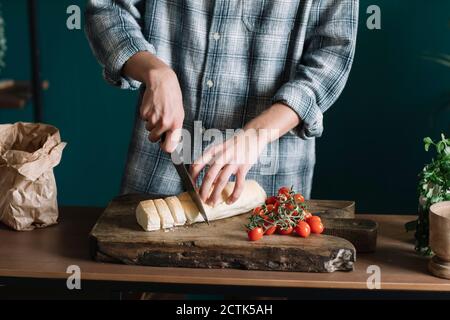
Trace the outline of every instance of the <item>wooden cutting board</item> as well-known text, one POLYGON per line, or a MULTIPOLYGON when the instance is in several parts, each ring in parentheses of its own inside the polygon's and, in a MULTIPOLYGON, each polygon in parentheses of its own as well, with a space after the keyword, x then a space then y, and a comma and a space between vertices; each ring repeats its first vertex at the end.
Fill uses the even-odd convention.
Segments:
MULTIPOLYGON (((287 236, 273 235, 256 242, 248 242, 244 227, 247 222, 248 214, 213 222, 209 225, 202 223, 167 231, 144 232, 136 222, 135 209, 141 200, 153 198, 161 198, 161 196, 137 195, 127 195, 113 200, 98 221, 91 232, 91 251, 94 259, 98 261, 153 266, 206 268, 232 268, 258 270, 269 270, 311 272, 351 271, 356 258, 356 251, 352 243, 342 238, 328 235, 312 235, 306 239, 295 236, 287 236)), ((348 215, 354 215, 354 203, 336 201, 334 209, 340 209, 342 214, 346 209, 348 215)), ((326 216, 327 207, 333 206, 326 200, 323 208, 320 201, 313 201, 309 204, 313 212, 321 211, 326 216)))

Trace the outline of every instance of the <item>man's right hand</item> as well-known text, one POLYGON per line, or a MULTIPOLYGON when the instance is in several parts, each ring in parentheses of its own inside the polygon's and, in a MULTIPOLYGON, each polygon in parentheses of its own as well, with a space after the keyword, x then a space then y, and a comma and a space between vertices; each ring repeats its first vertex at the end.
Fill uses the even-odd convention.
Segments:
POLYGON ((140 112, 141 118, 146 122, 146 128, 149 132, 149 140, 152 142, 157 142, 161 140, 161 148, 168 153, 173 152, 181 138, 181 130, 185 114, 184 112, 181 89, 175 72, 166 64, 154 55, 148 52, 139 52, 130 58, 125 65, 123 69, 124 75, 139 81, 145 83, 146 87, 140 108, 140 112))

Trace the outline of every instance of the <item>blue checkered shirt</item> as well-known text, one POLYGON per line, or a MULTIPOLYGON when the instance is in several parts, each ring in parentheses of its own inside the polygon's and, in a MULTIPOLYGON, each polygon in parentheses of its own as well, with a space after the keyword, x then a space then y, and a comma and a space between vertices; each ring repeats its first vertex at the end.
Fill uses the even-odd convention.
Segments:
MULTIPOLYGON (((152 52, 173 68, 178 77, 182 91, 185 114, 184 129, 194 132, 194 121, 201 121, 203 129, 214 128, 222 130, 242 128, 245 124, 276 102, 282 102, 294 110, 303 121, 300 125, 268 147, 257 164, 248 172, 247 179, 256 179, 270 195, 281 186, 293 186, 308 198, 310 196, 315 162, 315 138, 321 136, 323 129, 323 114, 336 100, 344 88, 353 62, 358 22, 358 0, 89 0, 86 9, 86 32, 95 55, 104 68, 104 76, 108 82, 125 89, 141 89, 141 83, 120 74, 124 63, 138 51, 152 52)), ((157 144, 149 143, 143 121, 137 117, 123 181, 122 192, 144 192, 174 194, 181 192, 182 187, 169 155, 163 152, 157 144)), ((210 144, 204 140, 193 152, 198 155, 210 144)))

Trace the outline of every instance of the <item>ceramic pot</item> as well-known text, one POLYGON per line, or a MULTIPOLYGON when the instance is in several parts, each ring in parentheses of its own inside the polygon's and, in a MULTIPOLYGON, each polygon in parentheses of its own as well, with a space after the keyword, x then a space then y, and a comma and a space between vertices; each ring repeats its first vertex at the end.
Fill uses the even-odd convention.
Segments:
POLYGON ((444 202, 440 202, 435 204, 430 207, 429 215, 430 223, 430 236, 429 240, 430 246, 435 255, 431 260, 429 264, 429 269, 432 274, 438 277, 450 279, 450 201, 446 201, 444 202))

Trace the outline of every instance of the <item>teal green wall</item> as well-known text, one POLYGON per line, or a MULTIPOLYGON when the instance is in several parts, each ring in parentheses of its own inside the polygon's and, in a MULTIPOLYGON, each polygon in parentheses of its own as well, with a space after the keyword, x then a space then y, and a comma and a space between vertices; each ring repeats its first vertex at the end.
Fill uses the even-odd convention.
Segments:
MULTIPOLYGON (((361 23, 355 64, 347 87, 341 99, 325 116, 326 131, 318 143, 318 155, 313 194, 315 198, 356 199, 360 212, 410 213, 415 211, 417 174, 425 162, 429 160, 422 147, 421 138, 427 135, 437 137, 441 130, 449 133, 450 111, 439 110, 450 97, 450 70, 423 59, 422 55, 431 52, 450 52, 450 1, 442 0, 362 0, 361 5, 361 23), (382 10, 382 30, 370 31, 365 27, 366 9, 371 4, 378 4, 382 10)), ((39 4, 40 31, 43 78, 49 80, 50 88, 44 95, 44 121, 60 128, 63 139, 69 143, 60 166, 56 168, 60 205, 90 205, 103 206, 118 192, 134 115, 136 93, 118 90, 107 85, 101 78, 101 71, 91 53, 83 31, 70 31, 65 27, 67 6, 79 3, 82 7, 85 1, 41 0, 39 4)), ((25 0, 2 1, 8 40, 7 68, 0 75, 4 78, 29 79, 29 52, 25 0)), ((29 104, 24 110, 0 110, 0 123, 32 120, 32 110, 29 104)))

